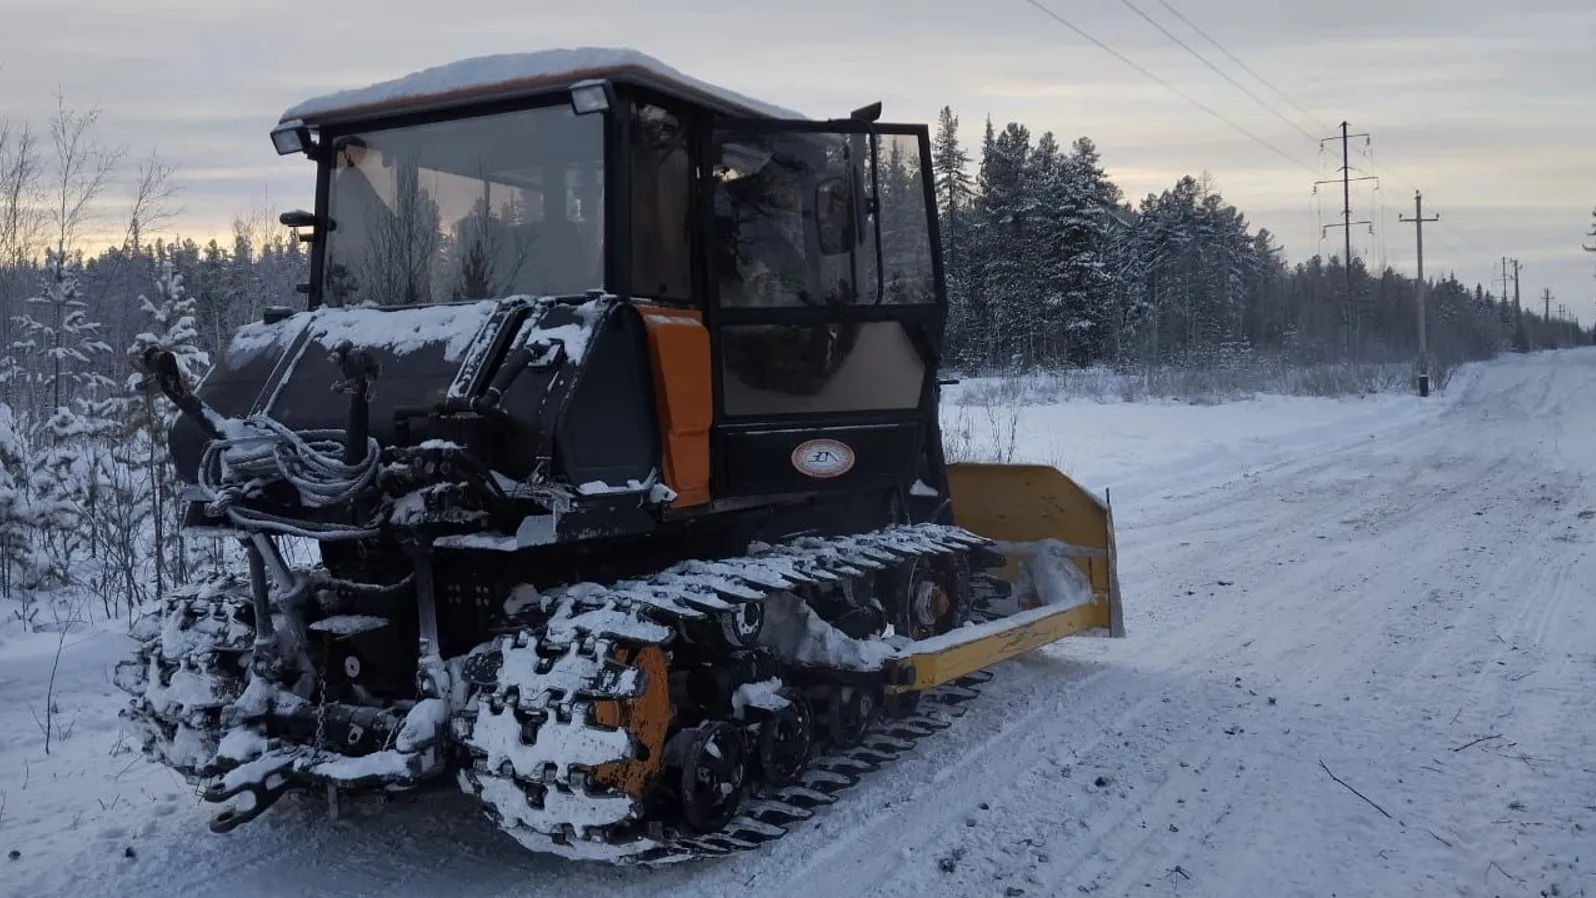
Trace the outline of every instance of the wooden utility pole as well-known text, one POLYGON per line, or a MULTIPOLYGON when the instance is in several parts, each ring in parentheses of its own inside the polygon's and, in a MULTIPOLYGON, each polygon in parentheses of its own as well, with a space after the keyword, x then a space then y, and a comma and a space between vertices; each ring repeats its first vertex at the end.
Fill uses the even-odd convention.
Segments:
POLYGON ((1427 285, 1424 273, 1424 263, 1422 229, 1425 222, 1438 221, 1438 215, 1425 219, 1422 210, 1422 193, 1415 189, 1415 216, 1411 218, 1399 217, 1400 221, 1407 222, 1412 221, 1415 225, 1417 256, 1417 321, 1419 352, 1419 365, 1418 388, 1420 397, 1428 397, 1430 388, 1430 368, 1428 359, 1426 329, 1426 297, 1427 285))
POLYGON ((1550 310, 1550 306, 1552 295, 1550 288, 1543 288, 1544 316, 1547 321, 1551 321, 1550 310))
POLYGON ((1350 177, 1349 138, 1357 136, 1368 138, 1368 133, 1348 134, 1349 124, 1344 120, 1341 124, 1339 137, 1322 138, 1321 145, 1334 139, 1341 142, 1343 164, 1339 169, 1341 177, 1334 179, 1316 181, 1314 186, 1339 182, 1343 189, 1343 200, 1342 223, 1325 225, 1322 234, 1335 227, 1344 228, 1345 252, 1342 262, 1345 270, 1346 296, 1344 306, 1349 335, 1353 332, 1356 322, 1353 301, 1352 257, 1350 229, 1353 224, 1371 224, 1367 220, 1353 222, 1351 218, 1350 199, 1350 181, 1377 180, 1375 176, 1350 177))

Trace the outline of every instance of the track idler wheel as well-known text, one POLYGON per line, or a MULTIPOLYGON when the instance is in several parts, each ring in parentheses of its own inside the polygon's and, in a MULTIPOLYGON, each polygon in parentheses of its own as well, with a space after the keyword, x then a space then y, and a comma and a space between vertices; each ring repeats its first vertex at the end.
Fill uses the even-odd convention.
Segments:
POLYGON ((826 703, 825 723, 829 742, 835 747, 845 749, 855 747, 862 743, 882 704, 879 689, 856 685, 839 685, 830 691, 826 703))
POLYGON ((918 710, 922 694, 920 691, 908 691, 885 696, 882 705, 883 713, 887 716, 901 719, 914 715, 918 710))
POLYGON ((756 646, 764 627, 765 615, 762 602, 748 602, 738 607, 722 612, 720 619, 722 634, 728 644, 735 648, 752 648, 756 646))
POLYGON ((946 633, 960 626, 967 620, 972 602, 972 592, 968 560, 962 557, 947 558, 918 558, 909 565, 906 577, 897 588, 894 628, 912 640, 925 639, 946 633))
POLYGON ((684 752, 681 773, 681 811, 686 827, 700 833, 711 832, 725 825, 735 816, 746 792, 747 782, 746 772, 747 750, 742 730, 724 721, 709 721, 696 727, 684 752))
POLYGON ((815 740, 813 712, 807 700, 797 690, 786 688, 777 693, 789 703, 780 709, 768 712, 767 718, 761 722, 756 745, 757 759, 761 781, 765 784, 778 787, 794 785, 801 780, 802 773, 809 760, 815 740))

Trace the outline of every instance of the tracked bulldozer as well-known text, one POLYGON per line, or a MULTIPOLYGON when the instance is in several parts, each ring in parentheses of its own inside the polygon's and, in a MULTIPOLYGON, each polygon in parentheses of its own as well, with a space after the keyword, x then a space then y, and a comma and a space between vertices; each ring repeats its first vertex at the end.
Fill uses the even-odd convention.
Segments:
POLYGON ((221 833, 262 815, 285 793, 402 792, 453 783, 526 848, 581 859, 654 864, 750 849, 776 838, 956 718, 999 662, 1075 634, 1123 635, 1110 507, 1051 467, 946 462, 939 423, 945 292, 927 128, 881 122, 879 103, 838 119, 814 120, 705 84, 633 51, 563 50, 470 60, 300 104, 271 131, 276 151, 315 162, 315 209, 281 216, 311 248, 303 308, 277 307, 239 330, 200 382, 189 383, 169 352, 151 349, 139 364, 183 413, 168 435, 187 529, 236 547, 237 565, 187 582, 135 623, 136 652, 116 672, 147 754, 203 786, 221 833))

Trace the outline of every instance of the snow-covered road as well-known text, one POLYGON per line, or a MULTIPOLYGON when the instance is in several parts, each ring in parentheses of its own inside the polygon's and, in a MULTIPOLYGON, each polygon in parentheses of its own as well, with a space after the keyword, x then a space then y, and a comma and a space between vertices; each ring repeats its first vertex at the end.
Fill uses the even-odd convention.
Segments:
POLYGON ((21 853, 0 865, 0 892, 22 896, 607 896, 1011 896, 1022 895, 1339 896, 1596 894, 1596 350, 1507 358, 1461 374, 1444 396, 1346 401, 1271 400, 1214 407, 1079 405, 1025 411, 1020 456, 1052 461, 1115 498, 1129 638, 1070 640, 1004 666, 963 718, 780 840, 746 856, 657 872, 578 866, 524 854, 455 794, 353 809, 333 823, 320 803, 290 801, 226 838, 205 831, 206 809, 171 775, 111 751, 119 699, 107 676, 121 640, 110 633, 80 638, 66 653, 60 705, 76 728, 48 758, 27 706, 40 707, 50 654, 26 639, 0 644, 0 850, 21 853))

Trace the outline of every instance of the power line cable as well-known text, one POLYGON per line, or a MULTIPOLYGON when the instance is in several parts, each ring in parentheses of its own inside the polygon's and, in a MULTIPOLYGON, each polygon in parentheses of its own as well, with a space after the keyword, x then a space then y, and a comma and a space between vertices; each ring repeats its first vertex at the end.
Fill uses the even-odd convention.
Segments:
MULTIPOLYGON (((1372 186, 1372 199, 1377 209, 1371 228, 1371 233, 1374 243, 1374 249, 1382 271, 1388 267, 1388 258, 1385 237, 1386 218, 1387 214, 1384 206, 1382 184, 1377 179, 1372 186)), ((1360 153, 1372 172, 1375 166, 1372 140, 1366 140, 1360 153)))
POLYGON ((1093 44, 1114 56, 1183 99, 1225 123, 1238 132, 1296 165, 1316 174, 1318 172, 1266 140, 1252 133, 1225 116, 1193 98, 1105 43, 1089 34, 1037 0, 1024 1, 1093 44))
POLYGON ((1120 0, 1121 4, 1130 9, 1195 58, 1223 78, 1265 109, 1308 139, 1315 142, 1318 138, 1292 121, 1235 79, 1219 68, 1129 0, 1120 0))
MULTIPOLYGON (((1273 92, 1298 112, 1310 119, 1326 131, 1334 130, 1299 104, 1289 95, 1250 67, 1214 37, 1177 9, 1167 0, 1154 0, 1163 8, 1221 52, 1241 69, 1273 92)), ((1439 222, 1442 228, 1484 256, 1489 256, 1493 253, 1475 240, 1473 233, 1453 224, 1449 218, 1443 216, 1439 222)), ((1389 174, 1409 183, 1410 187, 1417 189, 1417 182, 1403 176, 1388 165, 1376 163, 1370 151, 1369 160, 1371 169, 1382 168, 1389 174)), ((1466 255, 1448 241, 1436 241, 1441 246, 1451 249, 1460 256, 1466 255)))
MULTIPOLYGON (((1248 138, 1301 168, 1317 175, 1318 171, 1266 140, 1254 134, 1227 117, 1185 93, 1109 45, 1088 33, 1058 13, 1037 0, 1025 0, 1026 3, 1160 85, 1248 138)), ((1316 118, 1304 110, 1277 88, 1249 69, 1220 44, 1184 17, 1164 0, 1157 0, 1195 31, 1201 34, 1245 70, 1285 98, 1292 106, 1312 118, 1316 118)), ((1455 227, 1444 216, 1439 224, 1481 254, 1488 257, 1491 253, 1469 235, 1455 227)), ((1418 183, 1402 177, 1400 173, 1391 171, 1389 166, 1382 166, 1389 172, 1412 185, 1418 183)))
MULTIPOLYGON (((1444 214, 1438 223, 1446 230, 1461 240, 1483 256, 1494 258, 1495 253, 1474 239, 1472 232, 1467 232, 1452 224, 1444 214)), ((1411 189, 1419 189, 1419 184, 1416 180, 1406 177, 1404 172, 1395 171, 1388 163, 1377 164, 1370 153, 1370 166, 1376 168, 1383 168, 1389 176, 1395 177, 1411 189)), ((1426 206, 1439 215, 1442 211, 1431 202, 1430 197, 1426 194, 1426 206)))
POLYGON ((1329 131, 1334 129, 1299 105, 1281 90, 1248 66, 1232 53, 1222 44, 1173 7, 1167 0, 1156 0, 1160 5, 1218 49, 1227 57, 1255 79, 1278 95, 1300 113, 1312 121, 1322 131, 1329 131))

